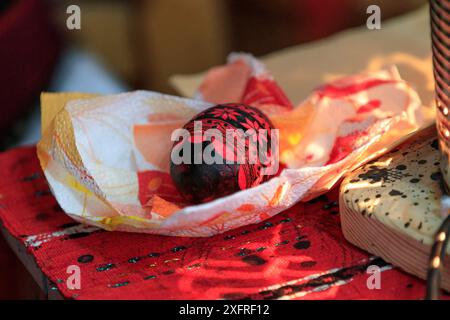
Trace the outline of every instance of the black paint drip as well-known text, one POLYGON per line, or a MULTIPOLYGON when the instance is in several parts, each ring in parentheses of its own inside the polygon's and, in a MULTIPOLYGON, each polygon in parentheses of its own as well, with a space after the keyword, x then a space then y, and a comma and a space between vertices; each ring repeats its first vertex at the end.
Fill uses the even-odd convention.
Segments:
POLYGON ((393 189, 389 192, 390 197, 391 196, 399 196, 403 195, 403 193, 397 190, 393 189))
POLYGON ((78 258, 77 261, 80 263, 89 263, 93 261, 94 259, 93 255, 87 254, 88 255, 83 255, 78 258))
POLYGON ((256 255, 250 255, 242 258, 242 261, 250 265, 252 265, 256 266, 265 264, 267 261, 264 259, 256 255))
POLYGON ((299 241, 297 242, 293 245, 295 249, 297 249, 302 250, 307 249, 309 248, 311 244, 310 241, 306 240, 302 240, 304 241, 299 241))

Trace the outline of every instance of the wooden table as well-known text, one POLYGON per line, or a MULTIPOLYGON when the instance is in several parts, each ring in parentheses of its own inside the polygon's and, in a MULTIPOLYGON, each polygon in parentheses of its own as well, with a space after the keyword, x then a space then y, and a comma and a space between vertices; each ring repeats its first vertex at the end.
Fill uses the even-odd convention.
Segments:
MULTIPOLYGON (((56 287, 48 279, 39 268, 35 261, 34 257, 28 253, 26 247, 18 240, 11 235, 6 229, 3 225, 0 225, 0 230, 2 235, 9 247, 14 253, 28 272, 29 272, 35 282, 39 287, 41 289, 41 293, 39 294, 39 298, 45 300, 45 299, 52 300, 60 300, 64 299, 56 287)), ((20 272, 15 277, 21 277, 23 276, 20 272)))

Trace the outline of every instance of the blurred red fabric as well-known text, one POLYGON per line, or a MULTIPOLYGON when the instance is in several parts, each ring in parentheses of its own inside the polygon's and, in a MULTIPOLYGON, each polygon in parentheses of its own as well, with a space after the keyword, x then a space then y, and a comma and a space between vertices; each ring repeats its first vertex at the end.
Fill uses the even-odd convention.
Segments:
POLYGON ((0 14, 0 111, 2 115, 0 119, 0 132, 8 127, 26 111, 37 98, 50 79, 54 66, 57 61, 60 44, 59 38, 53 27, 49 17, 49 13, 44 0, 19 0, 12 2, 10 6, 0 14))

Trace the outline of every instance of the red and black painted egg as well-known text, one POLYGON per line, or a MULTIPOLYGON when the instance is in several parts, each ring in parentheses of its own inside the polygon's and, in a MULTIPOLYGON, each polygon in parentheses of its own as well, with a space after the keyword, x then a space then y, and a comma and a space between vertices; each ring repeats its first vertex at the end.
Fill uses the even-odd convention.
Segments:
POLYGON ((174 143, 171 155, 170 174, 178 190, 187 201, 195 203, 202 203, 231 194, 240 190, 248 189, 268 180, 272 174, 266 170, 273 161, 272 148, 272 131, 274 127, 266 115, 256 108, 247 105, 234 103, 217 105, 198 114, 183 127, 187 136, 181 137, 174 143), (207 159, 208 154, 214 158, 207 159), (235 135, 230 139, 230 133, 235 135), (243 138, 242 132, 247 133, 243 138), (220 132, 221 139, 217 138, 220 132), (174 155, 179 159, 175 160, 174 155), (185 154, 186 150, 190 154, 185 154))

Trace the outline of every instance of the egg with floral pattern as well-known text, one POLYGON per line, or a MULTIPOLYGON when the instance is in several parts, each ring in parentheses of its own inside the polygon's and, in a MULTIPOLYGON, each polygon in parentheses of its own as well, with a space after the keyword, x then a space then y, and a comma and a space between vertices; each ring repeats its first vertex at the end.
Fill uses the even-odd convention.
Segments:
POLYGON ((277 160, 277 154, 273 152, 277 147, 278 142, 274 134, 274 128, 268 117, 261 111, 253 107, 242 104, 231 103, 217 105, 205 110, 198 114, 174 134, 174 143, 171 153, 170 174, 178 190, 187 201, 194 203, 204 203, 243 190, 256 186, 273 176, 278 165, 277 160))

